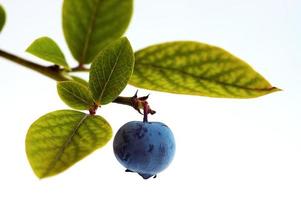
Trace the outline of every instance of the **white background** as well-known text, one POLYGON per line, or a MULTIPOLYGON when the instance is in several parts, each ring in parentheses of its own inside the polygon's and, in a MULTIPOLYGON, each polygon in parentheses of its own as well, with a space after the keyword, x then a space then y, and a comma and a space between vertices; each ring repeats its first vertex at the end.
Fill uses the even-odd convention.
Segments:
MULTIPOLYGON (((0 113, 0 200, 20 199, 43 200, 64 199, 132 199, 190 199, 219 200, 223 199, 240 200, 301 200, 301 130, 300 125, 301 103, 301 38, 301 0, 136 0, 134 16, 127 34, 135 50, 160 42, 174 40, 197 40, 222 47, 248 62, 274 85, 285 91, 255 99, 243 100, 219 99, 168 94, 151 91, 150 104, 158 112, 150 120, 162 121, 169 125, 174 132, 177 144, 176 156, 170 167, 155 179, 144 180, 137 175, 125 173, 123 168, 116 160, 112 151, 112 140, 108 145, 89 156, 65 172, 54 177, 40 180, 33 174, 26 157, 24 143, 26 133, 30 124, 40 116, 50 111, 68 108, 59 99, 56 93, 55 82, 29 70, 0 58, 0 113)), ((48 64, 23 52, 33 40, 41 36, 49 36, 56 40, 65 52, 69 63, 76 65, 65 44, 61 28, 61 0, 0 0, 8 15, 7 23, 0 37, 0 48, 44 64, 48 64)), ((111 122, 114 132, 127 121, 142 119, 132 108, 115 104, 103 107, 98 113, 111 122)), ((128 86, 122 95, 130 96, 135 92, 135 88, 128 86)), ((150 91, 140 90, 142 96, 150 91)))

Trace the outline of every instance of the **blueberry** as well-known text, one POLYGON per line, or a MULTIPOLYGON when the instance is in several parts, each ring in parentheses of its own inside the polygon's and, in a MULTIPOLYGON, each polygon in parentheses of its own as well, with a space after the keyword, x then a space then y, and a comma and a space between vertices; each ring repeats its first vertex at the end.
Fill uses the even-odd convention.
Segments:
POLYGON ((127 172, 136 172, 145 179, 152 177, 156 177, 157 174, 167 168, 171 162, 174 156, 175 152, 175 141, 172 133, 168 126, 160 122, 146 122, 132 121, 127 123, 120 128, 115 136, 113 144, 114 153, 118 161, 125 167, 127 172))

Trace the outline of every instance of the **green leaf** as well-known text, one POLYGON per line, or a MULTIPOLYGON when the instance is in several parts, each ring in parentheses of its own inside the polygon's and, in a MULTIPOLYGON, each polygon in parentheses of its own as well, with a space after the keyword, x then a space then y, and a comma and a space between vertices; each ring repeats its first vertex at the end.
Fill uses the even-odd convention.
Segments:
POLYGON ((46 114, 34 122, 29 129, 26 138, 26 153, 31 166, 35 174, 40 178, 52 176, 57 174, 65 170, 97 149, 105 145, 112 138, 112 130, 108 122, 103 118, 99 116, 92 116, 81 112, 69 110, 59 110, 46 114))
POLYGON ((135 66, 134 71, 129 83, 137 87, 159 91, 180 94, 197 95, 202 96, 226 98, 251 98, 260 96, 280 90, 271 85, 268 81, 255 71, 248 64, 224 50, 220 48, 197 42, 186 42, 172 42, 154 45, 136 52, 135 57, 135 66))
POLYGON ((133 5, 133 0, 64 0, 63 7, 63 29, 65 38, 73 56, 80 64, 91 63, 94 58, 104 47, 122 36, 128 27, 132 15, 133 5))
POLYGON ((75 81, 63 81, 57 83, 57 90, 60 97, 66 104, 72 108, 80 110, 88 110, 93 106, 94 102, 92 95, 88 87, 82 84, 75 81))
POLYGON ((72 79, 77 82, 87 87, 89 87, 89 83, 85 80, 79 77, 75 76, 71 76, 72 79))
POLYGON ((5 11, 1 4, 0 5, 0 31, 1 33, 2 29, 4 26, 6 20, 6 16, 5 11))
POLYGON ((70 69, 65 59, 65 57, 58 45, 52 39, 48 37, 43 37, 36 39, 26 50, 27 52, 40 58, 58 65, 63 67, 68 70, 70 69))
POLYGON ((121 38, 116 41, 99 53, 93 62, 91 67, 89 83, 90 89, 94 98, 99 105, 103 105, 111 102, 118 97, 118 96, 126 86, 131 75, 133 70, 134 62, 134 57, 132 48, 127 38, 121 38))

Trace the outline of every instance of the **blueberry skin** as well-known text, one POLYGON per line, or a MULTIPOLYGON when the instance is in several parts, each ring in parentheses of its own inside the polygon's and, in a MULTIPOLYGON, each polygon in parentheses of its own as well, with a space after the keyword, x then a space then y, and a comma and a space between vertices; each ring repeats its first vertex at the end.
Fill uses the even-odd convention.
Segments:
POLYGON ((117 159, 123 166, 127 168, 126 172, 136 172, 140 175, 145 179, 155 176, 160 172, 167 168, 173 159, 175 152, 175 142, 173 134, 168 126, 160 122, 149 122, 131 121, 122 126, 118 131, 114 138, 113 145, 114 153, 117 159))

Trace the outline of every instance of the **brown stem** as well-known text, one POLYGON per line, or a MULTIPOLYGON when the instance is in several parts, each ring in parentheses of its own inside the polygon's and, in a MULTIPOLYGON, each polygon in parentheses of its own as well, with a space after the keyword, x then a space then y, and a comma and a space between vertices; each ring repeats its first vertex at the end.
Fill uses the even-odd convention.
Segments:
MULTIPOLYGON (((54 80, 58 81, 62 81, 71 80, 68 78, 69 77, 64 75, 64 73, 68 74, 67 73, 57 65, 49 66, 44 66, 25 59, 0 49, 0 57, 2 57, 13 62, 21 65, 27 68, 37 72, 54 80)), ((118 97, 112 102, 115 103, 121 104, 133 107, 135 109, 140 112, 139 102, 146 100, 148 96, 138 98, 137 93, 132 97, 118 97)), ((72 69, 72 72, 86 72, 90 70, 86 68, 83 65, 79 65, 79 66, 72 69)), ((97 108, 93 107, 90 112, 94 115, 97 108)))
POLYGON ((118 97, 112 102, 116 103, 126 105, 133 107, 134 107, 133 101, 132 97, 124 97, 120 96, 118 97))
POLYGON ((144 116, 143 121, 146 122, 147 122, 147 116, 148 114, 152 114, 152 115, 156 113, 156 111, 152 110, 149 105, 147 101, 149 95, 140 97, 137 96, 138 91, 137 91, 134 96, 130 97, 119 97, 112 102, 117 103, 128 105, 132 107, 136 110, 141 114, 144 116), (140 111, 142 108, 143 112, 143 113, 140 111))
POLYGON ((87 72, 90 70, 83 65, 84 64, 79 64, 78 66, 72 69, 72 72, 87 72))
POLYGON ((116 98, 113 102, 115 103, 127 105, 132 107, 139 112, 139 113, 144 115, 144 119, 145 117, 145 113, 149 114, 153 114, 152 115, 156 113, 156 111, 152 110, 149 105, 147 101, 146 100, 148 99, 149 95, 141 97, 137 97, 137 91, 134 96, 130 97, 120 97, 116 98), (144 112, 142 114, 140 110, 141 109, 143 109, 144 112))
POLYGON ((61 70, 59 66, 55 65, 51 66, 44 66, 30 61, 19 57, 13 54, 7 52, 0 49, 0 57, 2 57, 6 59, 21 65, 25 67, 35 71, 41 74, 57 81, 69 80, 68 79, 67 77, 63 75, 63 70, 61 70))

